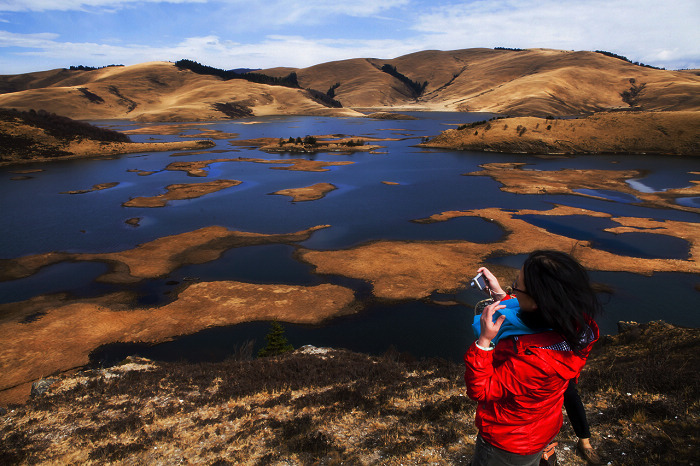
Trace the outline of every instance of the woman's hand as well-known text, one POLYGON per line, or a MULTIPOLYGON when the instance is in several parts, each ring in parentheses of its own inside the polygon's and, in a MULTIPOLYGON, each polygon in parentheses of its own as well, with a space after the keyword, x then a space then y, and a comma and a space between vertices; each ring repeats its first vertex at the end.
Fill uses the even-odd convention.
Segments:
POLYGON ((480 335, 477 344, 483 348, 488 348, 493 340, 499 332, 501 326, 505 319, 504 314, 498 317, 494 323, 493 316, 495 312, 506 307, 507 306, 499 304, 499 301, 485 307, 485 308, 481 315, 480 322, 480 335))
POLYGON ((477 273, 482 273, 486 281, 488 287, 492 294, 492 297, 500 299, 504 298, 506 295, 505 291, 502 289, 496 277, 485 267, 482 267, 477 270, 477 273))

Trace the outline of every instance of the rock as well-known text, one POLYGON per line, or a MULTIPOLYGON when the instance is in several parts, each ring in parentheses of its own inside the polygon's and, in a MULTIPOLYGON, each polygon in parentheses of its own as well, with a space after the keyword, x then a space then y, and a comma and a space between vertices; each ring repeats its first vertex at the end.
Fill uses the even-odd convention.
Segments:
POLYGON ((617 324, 618 330, 618 334, 621 334, 638 328, 640 324, 634 321, 619 321, 617 324))
POLYGON ((59 380, 57 379, 42 379, 33 383, 32 383, 30 395, 34 397, 43 395, 49 388, 53 384, 59 380))

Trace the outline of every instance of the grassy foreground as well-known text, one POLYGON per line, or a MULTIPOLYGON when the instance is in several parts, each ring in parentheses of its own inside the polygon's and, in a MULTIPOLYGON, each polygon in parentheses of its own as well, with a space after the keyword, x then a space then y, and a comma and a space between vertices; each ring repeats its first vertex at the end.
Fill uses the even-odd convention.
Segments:
MULTIPOLYGON (((223 464, 469 464, 476 433, 473 421, 476 405, 465 396, 462 365, 441 360, 416 361, 392 351, 379 358, 342 350, 305 347, 285 355, 269 358, 248 359, 244 350, 238 357, 217 363, 158 363, 133 357, 112 368, 87 370, 57 377, 46 394, 34 397, 28 404, 9 406, 0 417, 0 464, 172 464, 176 463, 223 464)), ((700 329, 684 329, 657 322, 625 326, 619 335, 606 337, 598 345, 581 377, 579 388, 587 408, 594 444, 608 464, 698 464, 700 421, 700 329)), ((585 464, 573 452, 576 439, 566 420, 556 449, 561 464, 585 464)))

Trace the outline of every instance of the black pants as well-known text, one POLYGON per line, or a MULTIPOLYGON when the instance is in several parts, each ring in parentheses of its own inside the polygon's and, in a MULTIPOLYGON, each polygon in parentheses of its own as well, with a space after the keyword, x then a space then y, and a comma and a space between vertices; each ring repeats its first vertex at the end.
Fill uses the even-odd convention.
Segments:
POLYGON ((569 384, 564 394, 564 405, 567 415, 577 437, 580 438, 590 438, 591 436, 584 406, 579 395, 576 382, 572 379, 569 384))
POLYGON ((511 453, 496 447, 485 441, 480 434, 477 437, 474 455, 469 466, 538 466, 542 455, 542 451, 529 455, 519 455, 515 453, 511 453))

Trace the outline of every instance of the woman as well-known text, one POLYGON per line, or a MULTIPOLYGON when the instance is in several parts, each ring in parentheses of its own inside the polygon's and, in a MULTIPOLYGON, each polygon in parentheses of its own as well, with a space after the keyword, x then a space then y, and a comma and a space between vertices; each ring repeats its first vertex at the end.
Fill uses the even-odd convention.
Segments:
MULTIPOLYGON (((537 465, 544 449, 560 431, 563 419, 562 410, 563 396, 571 379, 578 377, 594 342, 599 336, 598 328, 593 319, 601 310, 584 268, 569 255, 557 251, 541 250, 531 253, 524 263, 512 288, 519 305, 517 316, 506 321, 506 312, 494 319, 496 312, 507 307, 498 300, 485 308, 479 319, 479 337, 464 355, 466 366, 465 379, 469 396, 478 402, 475 422, 479 430, 472 466, 493 465, 537 465)), ((483 274, 494 299, 505 301, 509 298, 491 271, 482 267, 477 271, 483 274)))

